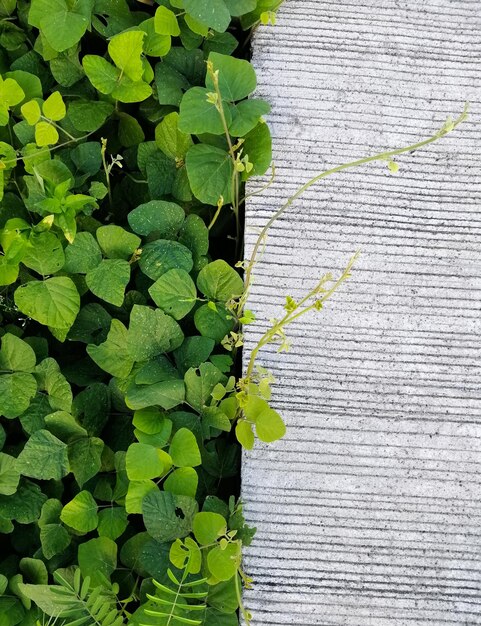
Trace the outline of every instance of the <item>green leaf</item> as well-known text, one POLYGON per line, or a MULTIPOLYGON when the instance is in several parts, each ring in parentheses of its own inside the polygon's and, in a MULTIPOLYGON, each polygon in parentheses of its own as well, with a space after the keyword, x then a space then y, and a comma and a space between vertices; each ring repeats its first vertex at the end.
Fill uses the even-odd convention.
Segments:
POLYGON ((89 577, 93 587, 104 585, 105 578, 109 580, 117 565, 117 545, 113 540, 104 536, 85 542, 79 545, 78 552, 78 561, 80 569, 84 578, 89 577))
POLYGON ((38 486, 30 481, 25 481, 12 496, 8 496, 0 495, 0 519, 14 520, 21 524, 29 524, 37 521, 43 504, 47 499, 38 486))
POLYGON ((266 173, 272 161, 272 141, 269 126, 261 122, 251 131, 245 137, 243 148, 243 154, 248 156, 249 161, 254 165, 248 176, 260 176, 266 173))
POLYGON ((64 271, 70 273, 76 273, 85 274, 99 265, 102 259, 102 256, 100 248, 92 234, 88 232, 81 232, 76 235, 74 242, 68 245, 65 249, 65 263, 63 267, 64 271))
POLYGON ((227 524, 225 518, 220 514, 212 512, 200 512, 195 515, 193 522, 193 532, 196 539, 200 545, 208 545, 216 542, 218 538, 226 534, 227 530, 227 524))
POLYGON ((36 356, 34 351, 29 344, 18 337, 10 333, 6 333, 2 338, 1 342, 0 357, 0 370, 7 370, 19 372, 27 372, 31 373, 35 368, 36 356))
POLYGON ((155 19, 155 28, 156 32, 162 35, 168 35, 176 37, 180 35, 180 31, 176 16, 174 12, 164 6, 161 6, 157 8, 154 19, 155 19))
POLYGON ((68 455, 70 467, 80 488, 89 480, 95 476, 100 471, 102 463, 101 461, 104 444, 102 440, 96 437, 82 437, 69 443, 68 448, 68 455))
POLYGON ((169 453, 172 458, 173 464, 177 467, 195 467, 201 464, 202 462, 198 445, 194 434, 186 428, 180 428, 175 434, 171 442, 169 449, 169 453))
POLYGON ((76 130, 84 132, 91 132, 96 130, 101 127, 112 113, 114 109, 110 103, 99 101, 78 100, 71 103, 68 108, 68 118, 76 130))
POLYGON ((235 269, 223 260, 219 259, 205 266, 198 275, 197 281, 197 285, 200 291, 207 297, 212 300, 226 302, 241 295, 244 290, 244 285, 242 279, 235 269))
POLYGON ((108 538, 114 541, 122 535, 128 526, 127 513, 123 507, 117 507, 113 506, 100 511, 98 515, 99 520, 97 529, 99 536, 108 538))
POLYGON ((221 581, 226 581, 231 579, 237 572, 240 560, 240 551, 238 542, 234 542, 227 545, 223 551, 220 546, 214 548, 207 554, 207 562, 210 573, 216 578, 221 581))
POLYGON ((2 452, 0 452, 0 495, 12 495, 16 492, 20 478, 20 472, 17 467, 17 460, 13 457, 2 452))
POLYGON ((129 260, 135 251, 139 248, 141 241, 139 237, 125 230, 118 225, 110 225, 102 226, 96 230, 96 236, 99 244, 105 255, 111 259, 120 259, 129 260))
POLYGON ((37 146, 41 147, 45 147, 51 145, 55 145, 59 140, 59 135, 57 129, 50 123, 46 121, 41 121, 36 124, 35 129, 35 139, 37 146))
POLYGON ((143 273, 153 280, 160 278, 163 274, 172 269, 181 269, 190 272, 193 266, 193 262, 192 255, 189 249, 175 241, 160 239, 147 244, 143 247, 143 251, 139 261, 139 265, 143 273))
POLYGON ((146 55, 156 57, 165 57, 169 52, 171 48, 171 36, 157 33, 155 29, 155 22, 154 18, 150 18, 141 23, 139 27, 146 35, 146 36, 143 42, 143 50, 146 55))
POLYGON ((224 0, 184 0, 183 4, 186 12, 196 20, 219 32, 224 32, 229 26, 231 19, 229 11, 225 4, 224 0))
POLYGON ((60 516, 62 509, 62 503, 56 499, 49 499, 44 504, 38 521, 38 525, 40 529, 40 538, 43 554, 47 560, 58 554, 61 554, 70 544, 71 538, 68 532, 63 526, 60 521, 60 516))
POLYGON ((155 130, 155 140, 157 145, 165 155, 172 159, 179 161, 184 160, 188 150, 193 144, 191 136, 179 130, 178 126, 179 120, 179 113, 173 112, 164 117, 162 121, 157 126, 155 130))
POLYGON ((142 503, 146 495, 152 491, 158 491, 157 485, 152 480, 145 480, 143 481, 130 481, 127 494, 125 498, 125 509, 128 514, 142 514, 142 503))
POLYGON ((83 57, 82 64, 86 74, 92 84, 100 93, 107 94, 111 94, 118 85, 121 73, 120 70, 115 67, 103 58, 97 55, 87 55, 83 57))
POLYGON ((87 435, 87 431, 76 421, 72 415, 65 411, 58 411, 46 415, 44 421, 46 429, 61 440, 65 442, 79 437, 83 437, 87 435))
POLYGON ((61 372, 57 362, 51 358, 45 358, 36 368, 35 372, 38 382, 39 388, 47 392, 49 403, 52 409, 70 412, 72 403, 72 392, 69 384, 61 372))
POLYGON ((31 400, 37 391, 37 384, 34 377, 30 374, 26 373, 15 373, 0 375, 0 414, 7 418, 14 418, 20 415, 28 409, 31 400))
POLYGON ((147 530, 151 536, 161 542, 173 541, 178 538, 186 537, 192 531, 192 520, 198 508, 197 502, 192 498, 184 496, 176 496, 168 492, 163 492, 156 490, 148 493, 144 498, 142 506, 144 523, 147 530))
POLYGON ((222 305, 216 304, 216 311, 209 307, 208 304, 204 304, 196 310, 194 317, 194 322, 197 329, 201 335, 212 339, 219 343, 234 327, 235 321, 231 313, 222 305))
POLYGON ((185 389, 183 381, 179 380, 171 380, 145 385, 135 385, 128 388, 125 400, 128 407, 134 410, 141 409, 152 406, 159 406, 166 410, 174 408, 183 402, 185 397, 185 389))
POLYGON ((187 217, 179 233, 179 243, 181 243, 190 249, 195 259, 197 259, 202 256, 207 255, 209 248, 209 232, 207 227, 202 219, 198 215, 190 214, 187 217))
POLYGON ((141 57, 143 50, 143 40, 145 36, 145 32, 138 30, 132 30, 117 35, 112 38, 108 45, 108 53, 115 64, 121 71, 124 74, 133 81, 141 81, 144 72, 144 68, 141 57))
POLYGON ((66 115, 66 107, 62 97, 59 91, 54 91, 45 101, 42 106, 42 110, 45 117, 51 120, 55 121, 59 121, 63 119, 66 115))
POLYGON ((85 534, 96 529, 98 524, 97 504, 91 494, 87 491, 81 491, 69 502, 63 508, 60 517, 61 521, 81 534, 85 534))
POLYGON ((177 234, 185 219, 185 214, 183 209, 177 204, 170 202, 155 200, 140 205, 128 214, 128 221, 130 226, 135 233, 146 236, 151 234, 157 238, 162 238, 171 239, 177 234))
POLYGON ((190 467, 183 467, 175 470, 168 476, 164 483, 164 490, 176 495, 188 496, 195 499, 199 480, 196 470, 190 467))
POLYGON ((233 165, 229 154, 226 151, 216 147, 204 144, 196 144, 190 148, 186 156, 186 167, 189 180, 194 196, 203 203, 216 206, 221 196, 224 200, 224 205, 231 201, 232 190, 233 165))
POLYGON ((4 256, 0 256, 0 285, 4 286, 12 284, 17 280, 19 273, 19 264, 10 264, 4 256))
POLYGON ((130 279, 130 266, 127 261, 119 259, 104 259, 98 266, 90 270, 86 275, 86 281, 87 285, 94 295, 105 301, 117 306, 121 306, 124 300, 125 289, 130 279))
POLYGON ((161 276, 149 289, 149 293, 156 304, 163 310, 177 320, 181 319, 187 315, 193 307, 197 299, 197 290, 194 282, 186 271, 178 269, 172 269, 161 276))
POLYGON ((155 434, 163 432, 166 432, 167 440, 170 435, 172 426, 172 422, 165 417, 165 413, 154 407, 150 407, 135 412, 133 418, 132 422, 135 428, 147 434, 155 434))
POLYGON ((255 439, 253 429, 251 423, 244 420, 240 420, 237 424, 235 430, 236 435, 237 439, 244 449, 252 450, 254 446, 255 439))
POLYGON ((186 401, 196 410, 200 412, 211 398, 211 394, 214 388, 220 381, 224 379, 224 375, 211 363, 202 363, 198 369, 192 368, 187 371, 184 378, 186 389, 186 401))
POLYGON ((169 316, 157 309, 155 310, 146 306, 134 305, 131 312, 130 322, 128 334, 128 349, 130 354, 135 361, 142 361, 150 359, 163 353, 172 351, 181 345, 183 338, 183 334, 179 325, 169 316))
POLYGON ((160 477, 163 473, 164 469, 164 465, 158 449, 152 446, 139 443, 132 443, 127 450, 126 459, 126 469, 129 480, 146 480, 160 477))
POLYGON ((73 4, 63 0, 32 0, 29 16, 29 23, 33 26, 39 28, 50 46, 55 50, 60 52, 74 46, 84 34, 89 26, 94 0, 77 0, 73 4))
POLYGON ((237 17, 244 15, 251 12, 255 10, 257 6, 257 0, 224 0, 229 10, 231 15, 237 17))
POLYGON ((280 415, 274 410, 269 408, 261 412, 257 417, 255 421, 256 433, 260 440, 264 442, 269 443, 280 439, 285 435, 286 429, 285 425, 280 415))
POLYGON ((35 432, 31 435, 17 459, 17 468, 22 475, 43 480, 59 480, 65 476, 69 471, 69 467, 66 444, 61 441, 47 430, 42 429, 35 432))
POLYGON ((134 361, 129 352, 127 346, 128 332, 124 325, 117 319, 112 319, 110 330, 106 341, 98 346, 94 345, 88 345, 87 350, 88 354, 99 367, 113 376, 121 378, 126 378, 129 374, 133 366, 134 361))
MULTIPOLYGON (((213 70, 219 72, 219 89, 223 99, 232 102, 242 100, 251 94, 255 89, 257 84, 256 75, 254 68, 250 62, 214 52, 211 52, 208 59, 213 65, 213 70)), ((206 87, 213 92, 214 85, 209 72, 206 77, 206 87)))
MULTIPOLYGON (((178 127, 181 132, 188 134, 202 134, 207 133, 217 135, 223 135, 225 131, 221 116, 214 103, 209 100, 209 90, 201 87, 193 87, 186 92, 183 97, 180 106, 180 113, 178 121, 178 127)), ((231 122, 231 113, 229 108, 223 104, 227 125, 229 126, 231 122)))
POLYGON ((270 106, 266 101, 259 99, 249 99, 232 106, 231 110, 232 114, 232 122, 229 127, 230 134, 235 137, 243 137, 257 126, 261 117, 270 112, 270 106))
POLYGON ((138 121, 132 116, 124 112, 118 112, 119 126, 118 136, 122 146, 127 147, 135 146, 141 143, 145 138, 144 132, 138 121))
POLYGON ((186 337, 182 345, 174 352, 174 356, 177 367, 183 375, 189 368, 197 368, 208 359, 211 354, 214 347, 215 343, 212 339, 206 337, 196 336, 191 337, 186 337))
POLYGON ((72 280, 67 277, 55 277, 42 281, 31 281, 17 288, 14 297, 15 303, 21 312, 44 325, 60 329, 69 329, 76 317, 80 307, 80 296, 72 280))
POLYGON ((65 262, 65 255, 60 241, 56 235, 52 232, 42 232, 37 234, 33 233, 29 236, 29 241, 26 253, 22 260, 25 266, 44 276, 55 273, 61 269, 65 262))

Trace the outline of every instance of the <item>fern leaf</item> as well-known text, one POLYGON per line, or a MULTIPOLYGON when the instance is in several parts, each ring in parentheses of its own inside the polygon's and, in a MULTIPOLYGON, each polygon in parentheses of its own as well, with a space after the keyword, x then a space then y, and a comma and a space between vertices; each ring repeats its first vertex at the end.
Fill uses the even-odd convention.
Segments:
POLYGON ((182 584, 175 576, 171 569, 169 567, 167 570, 167 574, 170 580, 175 584, 179 586, 182 584))
MULTIPOLYGON (((175 607, 177 609, 185 610, 189 611, 204 610, 206 605, 183 604, 176 602, 175 607)), ((165 606, 172 606, 171 602, 158 597, 147 594, 147 598, 152 601, 158 604, 165 606)))
MULTIPOLYGON (((151 617, 160 617, 169 618, 169 623, 174 620, 183 624, 187 624, 191 626, 201 626, 202 622, 201 620, 197 620, 188 618, 181 616, 173 615, 170 613, 166 613, 158 612, 147 609, 144 610, 145 614, 151 617)), ((144 624, 140 626, 149 626, 144 624)))

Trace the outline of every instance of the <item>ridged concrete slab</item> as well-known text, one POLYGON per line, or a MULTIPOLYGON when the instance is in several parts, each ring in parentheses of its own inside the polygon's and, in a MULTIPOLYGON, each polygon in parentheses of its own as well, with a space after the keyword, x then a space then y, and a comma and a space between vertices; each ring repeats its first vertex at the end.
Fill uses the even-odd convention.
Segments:
POLYGON ((257 448, 244 458, 243 489, 248 520, 259 528, 253 547, 246 551, 245 566, 257 583, 245 597, 258 625, 432 626, 481 624, 481 3, 475 0, 286 0, 275 28, 261 28, 255 40, 254 60, 259 76, 259 95, 271 101, 277 182, 263 195, 250 200, 247 213, 247 252, 252 248, 256 233, 279 204, 318 171, 370 153, 407 144, 440 128, 448 113, 459 114, 466 99, 472 101, 472 119, 453 134, 428 149, 400 159, 401 173, 391 176, 381 163, 343 174, 309 191, 272 230, 250 301, 260 320, 247 332, 248 347, 280 309, 285 294, 300 297, 325 270, 340 270, 357 247, 363 252, 353 277, 321 315, 292 328, 293 350, 286 356, 267 349, 262 360, 277 376, 276 405, 288 422, 287 438, 278 444, 257 448))

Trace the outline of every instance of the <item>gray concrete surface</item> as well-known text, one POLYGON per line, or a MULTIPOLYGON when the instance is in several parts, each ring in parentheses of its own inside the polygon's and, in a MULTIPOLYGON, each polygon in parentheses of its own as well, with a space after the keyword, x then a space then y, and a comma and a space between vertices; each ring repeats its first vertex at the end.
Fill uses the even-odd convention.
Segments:
POLYGON ((245 597, 257 625, 433 626, 481 624, 481 2, 469 0, 286 0, 275 28, 261 28, 255 40, 254 60, 259 76, 258 94, 271 102, 277 182, 266 194, 250 200, 247 213, 247 251, 251 249, 257 232, 281 201, 319 170, 386 148, 400 147, 439 128, 449 113, 459 113, 465 100, 472 101, 472 120, 435 146, 400 159, 401 173, 391 176, 381 163, 340 175, 310 190, 272 230, 250 301, 260 320, 247 332, 248 348, 283 304, 283 295, 300 296, 326 270, 340 270, 356 248, 363 252, 353 277, 322 314, 290 329, 294 349, 285 356, 266 349, 261 359, 276 375, 275 403, 286 419, 289 433, 283 441, 244 455, 243 490, 248 520, 258 527, 257 538, 245 556, 245 566, 257 583, 245 597))

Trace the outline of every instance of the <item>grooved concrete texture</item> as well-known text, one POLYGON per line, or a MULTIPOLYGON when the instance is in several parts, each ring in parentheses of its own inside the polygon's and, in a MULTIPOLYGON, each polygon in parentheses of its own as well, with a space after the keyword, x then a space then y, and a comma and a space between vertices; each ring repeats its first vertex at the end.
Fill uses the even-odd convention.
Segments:
POLYGON ((352 279, 321 313, 290 329, 294 349, 286 356, 266 349, 261 360, 276 374, 275 404, 289 424, 286 440, 244 455, 243 492, 249 521, 258 527, 258 534, 244 561, 257 584, 245 597, 258 625, 436 626, 481 624, 481 133, 481 2, 469 0, 285 0, 276 28, 260 28, 254 43, 254 60, 259 76, 258 95, 271 101, 277 180, 267 193, 250 199, 247 214, 247 253, 252 247, 256 232, 281 202, 318 171, 364 155, 410 143, 437 130, 449 113, 459 114, 466 99, 472 102, 472 119, 438 144, 400 159, 401 173, 391 176, 382 163, 344 173, 310 190, 272 229, 250 301, 260 320, 247 331, 248 348, 280 309, 285 293, 299 298, 325 270, 340 270, 357 247, 363 252, 352 279))

